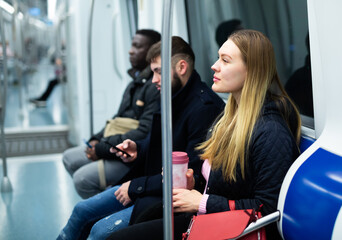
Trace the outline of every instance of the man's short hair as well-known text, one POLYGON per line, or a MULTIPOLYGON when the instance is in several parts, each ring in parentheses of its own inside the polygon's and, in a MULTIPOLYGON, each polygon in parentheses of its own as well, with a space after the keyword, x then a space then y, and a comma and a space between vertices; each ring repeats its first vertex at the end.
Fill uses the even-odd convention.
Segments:
POLYGON ((150 29, 141 29, 136 31, 136 34, 140 34, 146 36, 148 39, 149 37, 150 42, 150 46, 160 41, 161 39, 161 35, 157 31, 150 29))
MULTIPOLYGON (((193 51, 189 44, 182 39, 182 38, 177 36, 173 36, 172 39, 172 45, 171 54, 172 58, 177 55, 178 55, 182 58, 184 58, 193 68, 195 60, 195 56, 193 51)), ((154 44, 149 50, 147 54, 146 61, 150 63, 156 59, 157 57, 161 56, 161 42, 157 42, 159 43, 154 44)))

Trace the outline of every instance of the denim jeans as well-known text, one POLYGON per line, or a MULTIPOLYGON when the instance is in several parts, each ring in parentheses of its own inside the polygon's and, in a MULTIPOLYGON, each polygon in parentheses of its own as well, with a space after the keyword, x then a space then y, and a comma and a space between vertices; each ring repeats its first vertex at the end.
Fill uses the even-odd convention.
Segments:
POLYGON ((125 207, 117 200, 114 194, 115 192, 120 186, 116 186, 111 188, 88 199, 82 201, 77 204, 74 209, 71 216, 68 221, 67 225, 63 229, 57 238, 57 240, 64 240, 87 239, 90 230, 91 228, 89 239, 95 240, 96 239, 105 239, 113 232, 128 226, 133 208, 133 206, 125 207))

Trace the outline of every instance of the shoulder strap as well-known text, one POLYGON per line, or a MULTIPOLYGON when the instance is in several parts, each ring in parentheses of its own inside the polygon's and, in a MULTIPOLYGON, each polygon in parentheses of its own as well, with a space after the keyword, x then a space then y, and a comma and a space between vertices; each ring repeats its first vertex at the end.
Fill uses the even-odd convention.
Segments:
POLYGON ((230 210, 236 210, 235 207, 235 200, 230 200, 228 201, 230 210))
POLYGON ((104 161, 105 160, 101 159, 97 161, 98 163, 98 171, 99 177, 100 189, 105 190, 106 188, 106 182, 104 166, 104 161))

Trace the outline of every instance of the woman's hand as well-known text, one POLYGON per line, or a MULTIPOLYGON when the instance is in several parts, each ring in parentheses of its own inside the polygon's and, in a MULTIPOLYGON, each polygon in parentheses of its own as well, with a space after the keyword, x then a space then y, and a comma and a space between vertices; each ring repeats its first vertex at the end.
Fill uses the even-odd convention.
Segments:
POLYGON ((201 201, 203 195, 199 192, 197 190, 177 189, 173 189, 173 204, 174 212, 197 212, 199 208, 199 205, 201 201))
POLYGON ((123 162, 130 163, 128 162, 133 162, 137 157, 137 146, 135 142, 129 139, 127 139, 122 142, 122 143, 117 145, 116 147, 123 150, 129 154, 131 156, 129 157, 125 154, 116 150, 115 148, 111 147, 110 150, 111 153, 116 153, 116 156, 121 158, 123 162))
POLYGON ((195 184, 195 180, 193 175, 194 173, 193 169, 188 169, 186 173, 187 184, 187 188, 188 190, 192 190, 194 188, 195 184))

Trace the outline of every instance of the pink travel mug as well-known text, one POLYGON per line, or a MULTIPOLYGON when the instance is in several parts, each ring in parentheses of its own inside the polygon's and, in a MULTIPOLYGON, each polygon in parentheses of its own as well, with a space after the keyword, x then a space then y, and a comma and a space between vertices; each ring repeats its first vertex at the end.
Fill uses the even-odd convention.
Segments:
POLYGON ((173 177, 173 188, 186 188, 187 185, 186 174, 188 167, 189 158, 186 152, 183 152, 176 151, 172 152, 172 163, 173 169, 172 167, 173 177))

